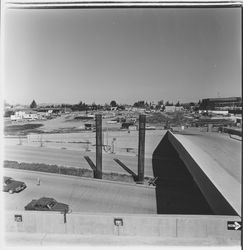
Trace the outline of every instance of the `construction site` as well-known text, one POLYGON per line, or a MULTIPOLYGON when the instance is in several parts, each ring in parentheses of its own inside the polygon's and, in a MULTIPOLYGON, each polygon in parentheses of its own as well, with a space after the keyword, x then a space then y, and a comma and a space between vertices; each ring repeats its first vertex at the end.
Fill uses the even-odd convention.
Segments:
POLYGON ((111 145, 104 144, 102 124, 102 115, 95 115, 95 150, 67 150, 32 144, 24 141, 19 145, 19 138, 12 139, 11 143, 6 143, 5 160, 19 162, 5 167, 3 174, 25 182, 27 186, 26 190, 14 195, 14 199, 6 192, 5 201, 5 227, 8 237, 14 234, 10 233, 63 234, 100 235, 108 236, 167 237, 178 240, 188 237, 193 240, 200 240, 216 244, 238 245, 240 241, 240 231, 230 229, 228 225, 231 221, 239 222, 241 212, 240 181, 240 141, 236 138, 231 138, 228 133, 201 132, 192 128, 174 132, 167 130, 154 132, 146 131, 146 115, 139 115, 139 128, 136 134, 137 138, 137 149, 133 152, 124 151, 119 153, 117 148, 109 152, 104 149, 111 145), (42 196, 49 196, 66 203, 71 207, 72 212, 65 215, 65 221, 62 213, 34 211, 24 211, 24 207, 30 200, 42 196), (89 175, 80 175, 80 167, 89 169, 89 175), (153 139, 154 145, 145 140, 152 136, 157 136, 157 142, 153 139), (52 169, 52 162, 60 166, 55 173, 52 169), (104 177, 112 174, 120 175, 120 179, 104 177), (70 173, 64 171, 69 168, 76 168, 76 173, 70 173), (15 221, 16 214, 21 216, 21 221, 15 221), (28 163, 33 168, 24 167, 23 162, 28 163), (44 165, 49 166, 49 170, 44 170, 44 165), (36 185, 39 178, 41 185, 36 185), (146 153, 145 147, 150 144, 146 153))
POLYGON ((226 246, 241 247, 242 240, 242 98, 239 94, 241 89, 241 42, 242 6, 236 1, 180 1, 114 1, 18 0, 6 0, 1 4, 3 25, 3 69, 4 91, 2 144, 2 212, 1 223, 3 232, 1 241, 8 247, 32 247, 49 246, 53 247, 118 246, 226 246))

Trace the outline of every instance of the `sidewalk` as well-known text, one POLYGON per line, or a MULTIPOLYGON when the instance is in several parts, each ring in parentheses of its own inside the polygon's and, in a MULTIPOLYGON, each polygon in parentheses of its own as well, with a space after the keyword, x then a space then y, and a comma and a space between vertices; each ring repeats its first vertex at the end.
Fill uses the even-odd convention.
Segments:
POLYGON ((69 246, 76 247, 81 245, 92 246, 133 246, 137 245, 144 246, 190 246, 229 246, 240 247, 240 242, 235 240, 227 240, 223 238, 172 238, 150 237, 115 236, 109 235, 81 235, 55 234, 33 233, 5 233, 4 238, 6 247, 12 246, 11 247, 31 246, 35 247, 44 246, 69 246))

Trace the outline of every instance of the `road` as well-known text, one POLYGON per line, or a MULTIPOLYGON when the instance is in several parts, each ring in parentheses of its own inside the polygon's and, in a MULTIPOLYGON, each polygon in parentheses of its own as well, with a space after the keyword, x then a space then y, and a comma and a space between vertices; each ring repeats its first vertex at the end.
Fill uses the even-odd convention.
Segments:
MULTIPOLYGON (((87 147, 87 141, 89 150, 95 151, 95 141, 96 134, 93 132, 88 131, 84 132, 62 133, 58 133, 34 134, 30 134, 24 138, 21 138, 21 144, 27 146, 35 146, 40 147, 41 144, 46 147, 51 148, 65 149, 81 151, 85 151, 87 147)), ((110 131, 106 130, 108 131, 103 131, 103 139, 104 145, 108 145, 111 146, 113 141, 114 148, 114 152, 119 154, 126 153, 128 149, 131 155, 136 155, 138 151, 138 131, 130 131, 130 132, 122 130, 123 131, 110 131)), ((147 158, 151 157, 154 150, 166 132, 166 130, 146 130, 145 137, 145 154, 147 158)), ((20 143, 20 139, 16 136, 6 136, 4 140, 5 144, 10 145, 16 145, 20 143)))
POLYGON ((155 214, 157 213, 155 192, 155 188, 142 186, 134 184, 123 183, 77 177, 59 175, 57 174, 34 172, 23 170, 9 169, 5 169, 3 173, 5 176, 9 176, 17 180, 23 181, 27 184, 27 188, 21 192, 12 194, 6 193, 2 193, 4 199, 5 209, 10 210, 23 210, 25 205, 33 199, 40 198, 43 196, 55 198, 57 201, 69 204, 73 212, 107 213, 126 213, 155 214), (37 178, 39 177, 41 181, 40 187, 37 184, 37 178))
MULTIPOLYGON (((18 139, 5 139, 4 156, 5 160, 12 160, 20 162, 53 164, 61 166, 86 168, 87 169, 91 169, 90 167, 84 158, 85 155, 89 156, 95 164, 95 152, 85 152, 84 150, 62 149, 61 147, 57 148, 50 147, 47 145, 41 148, 38 144, 24 143, 22 145, 18 145, 18 139)), ((204 152, 225 169, 238 180, 240 180, 241 172, 240 164, 241 160, 241 141, 230 138, 227 134, 223 134, 202 132, 198 130, 189 129, 177 134, 178 138, 185 138, 200 148, 204 152)), ((137 173, 137 156, 134 154, 122 154, 119 152, 115 154, 111 154, 103 152, 103 172, 114 172, 124 174, 129 174, 119 166, 113 159, 117 158, 121 161, 134 172, 137 173)), ((164 131, 147 131, 146 144, 149 149, 146 155, 145 164, 145 176, 153 177, 152 162, 152 148, 155 149, 161 139, 162 139, 164 131)), ((120 134, 115 132, 114 136, 117 136, 120 146, 125 147, 126 144, 129 147, 134 146, 135 134, 128 135, 120 134)), ((65 135, 74 139, 76 135, 65 135)), ((50 138, 58 135, 49 135, 50 138)))
MULTIPOLYGON (((87 169, 91 169, 90 167, 84 158, 87 154, 93 161, 95 164, 95 133, 89 132, 83 133, 51 134, 42 134, 43 147, 40 147, 40 135, 32 135, 27 138, 22 138, 19 146, 20 140, 18 137, 8 137, 4 139, 4 160, 11 160, 20 162, 53 164, 61 166, 74 167, 78 167, 87 169), (90 151, 85 152, 85 146, 83 142, 87 141, 88 138, 91 143, 89 146, 90 151)), ((103 151, 103 172, 114 172, 124 174, 129 174, 124 170, 112 159, 117 158, 121 161, 134 172, 137 173, 137 166, 138 162, 137 158, 138 138, 138 131, 132 131, 129 133, 122 131, 109 131, 108 143, 111 144, 112 138, 116 138, 115 145, 115 154, 107 153, 103 151), (130 149, 132 150, 126 153, 126 149, 130 149)), ((152 130, 150 131, 146 131, 145 152, 145 176, 153 177, 152 164, 152 153, 162 138, 166 131, 152 130)), ((104 143, 107 143, 106 131, 104 137, 104 143)))
POLYGON ((200 150, 207 154, 223 168, 231 175, 235 178, 240 182, 241 180, 241 141, 237 139, 230 138, 228 134, 213 133, 201 132, 194 132, 192 130, 181 134, 176 134, 176 138, 177 137, 182 140, 186 139, 186 140, 190 141, 198 147, 200 147, 200 150))
MULTIPOLYGON (((226 134, 203 132, 191 129, 186 130, 175 134, 177 138, 181 141, 183 145, 187 145, 187 151, 198 157, 198 162, 200 166, 207 175, 212 173, 209 178, 215 185, 219 182, 219 190, 225 190, 227 197, 231 197, 232 201, 238 206, 239 201, 238 196, 238 192, 233 192, 233 186, 228 180, 232 178, 237 191, 239 189, 241 181, 241 141, 231 138, 226 134), (218 169, 218 173, 214 174, 215 169, 218 169)), ((62 149, 34 146, 18 145, 11 143, 6 143, 4 148, 5 152, 4 158, 7 160, 14 160, 20 162, 54 164, 62 166, 77 167, 90 169, 89 165, 83 157, 88 154, 95 164, 95 152, 87 152, 74 150, 62 149)), ((129 174, 119 166, 113 159, 118 158, 132 170, 137 174, 137 156, 127 155, 110 154, 104 153, 103 156, 103 172, 113 172, 125 174, 129 174)), ((145 176, 149 176, 153 177, 152 162, 152 158, 146 158, 145 163, 145 176)))
MULTIPOLYGON (((78 167, 86 169, 91 169, 87 162, 84 158, 85 155, 90 156, 94 163, 96 163, 95 158, 96 160, 95 152, 88 152, 73 150, 59 149, 43 147, 32 146, 14 145, 5 145, 4 150, 4 160, 11 160, 20 162, 35 163, 53 164, 55 165, 71 167, 78 167)), ((111 154, 103 153, 103 172, 112 172, 124 174, 128 174, 125 170, 118 165, 113 159, 116 158, 120 159, 122 162, 134 172, 137 173, 137 156, 111 154)), ((145 176, 153 177, 152 164, 152 158, 145 158, 145 176)))
MULTIPOLYGON (((184 135, 180 134, 175 135, 176 137, 191 156, 195 160, 207 177, 211 182, 240 216, 241 213, 241 172, 242 168, 241 163, 241 140, 237 139, 230 138, 228 134, 206 133, 193 133, 187 134, 185 133, 184 135)), ((208 197, 211 197, 211 192, 208 188, 206 182, 202 182, 198 180, 198 183, 201 183, 201 188, 206 192, 208 197)))

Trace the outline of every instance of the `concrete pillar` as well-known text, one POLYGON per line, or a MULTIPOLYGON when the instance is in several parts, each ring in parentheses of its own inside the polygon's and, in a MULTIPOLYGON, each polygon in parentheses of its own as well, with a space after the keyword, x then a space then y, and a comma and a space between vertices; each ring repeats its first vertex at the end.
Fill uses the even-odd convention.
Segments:
POLYGON ((94 178, 101 179, 102 179, 102 115, 100 114, 98 114, 95 116, 96 120, 96 170, 94 174, 94 178))
POLYGON ((145 132, 146 116, 144 115, 140 115, 139 118, 139 135, 138 152, 138 178, 137 182, 139 183, 143 183, 144 181, 144 165, 145 147, 145 132))

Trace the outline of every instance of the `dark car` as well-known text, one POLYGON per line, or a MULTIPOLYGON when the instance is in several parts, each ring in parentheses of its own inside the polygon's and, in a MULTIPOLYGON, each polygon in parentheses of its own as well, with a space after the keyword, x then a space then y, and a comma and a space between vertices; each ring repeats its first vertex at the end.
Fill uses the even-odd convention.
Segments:
POLYGON ((3 179, 3 190, 4 192, 15 193, 19 192, 23 190, 27 187, 25 183, 20 181, 15 180, 10 177, 8 177, 4 176, 3 179))
POLYGON ((46 197, 43 197, 37 200, 33 200, 28 204, 25 206, 25 210, 29 210, 46 211, 56 211, 68 213, 71 212, 68 205, 63 203, 57 202, 55 199, 46 197))

